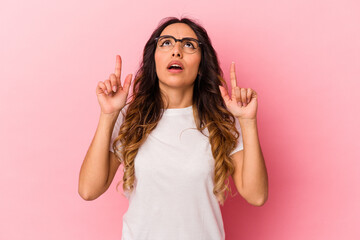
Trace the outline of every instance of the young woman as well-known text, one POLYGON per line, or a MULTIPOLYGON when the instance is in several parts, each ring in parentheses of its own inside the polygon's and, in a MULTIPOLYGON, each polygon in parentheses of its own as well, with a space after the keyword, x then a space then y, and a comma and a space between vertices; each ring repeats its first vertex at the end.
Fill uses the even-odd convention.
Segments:
POLYGON ((127 75, 122 86, 121 81, 121 57, 116 55, 115 73, 111 74, 107 80, 98 83, 96 92, 101 109, 100 120, 94 137, 81 167, 79 183, 79 194, 86 200, 96 199, 109 188, 120 164, 124 165, 123 180, 123 190, 129 200, 129 209, 123 217, 123 233, 122 240, 171 239, 192 240, 215 240, 224 239, 225 235, 219 203, 223 206, 225 199, 225 191, 229 191, 228 178, 231 174, 237 189, 241 196, 254 206, 262 206, 267 198, 268 185, 267 173, 257 134, 257 94, 252 88, 238 88, 236 79, 234 62, 230 69, 231 84, 231 98, 227 93, 225 80, 216 55, 206 31, 202 26, 187 18, 167 18, 162 21, 145 45, 142 64, 135 76, 132 96, 127 98, 133 74, 127 75))

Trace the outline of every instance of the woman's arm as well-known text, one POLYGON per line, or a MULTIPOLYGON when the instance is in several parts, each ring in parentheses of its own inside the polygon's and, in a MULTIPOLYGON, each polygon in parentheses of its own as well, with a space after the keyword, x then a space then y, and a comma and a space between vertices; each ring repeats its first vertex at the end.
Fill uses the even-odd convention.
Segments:
POLYGON ((113 178, 119 165, 118 161, 114 161, 114 156, 111 160, 109 153, 111 135, 116 121, 120 112, 118 112, 111 114, 105 114, 101 112, 99 122, 93 139, 81 167, 79 178, 78 192, 81 197, 86 200, 94 200, 104 193, 110 185, 108 180, 113 178), (109 173, 111 170, 111 177, 109 177, 109 173))
POLYGON ((268 186, 267 173, 259 141, 257 127, 257 117, 258 95, 252 88, 241 88, 237 86, 237 81, 235 71, 235 63, 233 62, 230 68, 231 90, 231 99, 227 91, 223 86, 219 86, 221 94, 228 109, 239 121, 241 129, 244 149, 236 153, 231 156, 235 169, 235 173, 233 174, 233 178, 240 194, 250 203, 257 206, 263 205, 267 199, 268 193, 268 186))
POLYGON ((81 197, 86 200, 94 200, 106 191, 111 183, 118 168, 120 163, 114 153, 110 152, 110 145, 112 134, 115 124, 122 109, 125 107, 129 90, 131 84, 132 74, 128 74, 122 87, 120 78, 122 62, 120 55, 116 55, 115 73, 110 74, 109 78, 103 82, 101 81, 97 84, 96 92, 101 109, 100 119, 93 139, 84 160, 80 170, 78 191, 81 197))
POLYGON ((238 119, 241 127, 244 149, 236 153, 231 156, 235 169, 232 177, 239 193, 251 204, 257 206, 261 206, 266 202, 268 194, 268 179, 267 172, 264 160, 259 141, 256 120, 246 120, 238 119))

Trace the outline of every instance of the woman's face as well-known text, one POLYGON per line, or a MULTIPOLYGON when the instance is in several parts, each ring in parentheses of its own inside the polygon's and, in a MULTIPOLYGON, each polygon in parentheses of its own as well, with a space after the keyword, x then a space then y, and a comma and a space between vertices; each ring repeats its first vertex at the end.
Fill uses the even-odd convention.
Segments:
MULTIPOLYGON (((155 59, 156 71, 159 81, 159 85, 160 89, 171 88, 181 88, 185 89, 192 86, 197 76, 201 59, 201 51, 200 47, 195 53, 188 53, 184 52, 181 46, 181 42, 177 41, 175 45, 172 50, 166 51, 162 51, 157 47, 155 51, 155 59), (168 65, 172 62, 170 61, 177 61, 181 63, 183 67, 181 72, 175 72, 174 70, 168 69, 168 65)), ((187 37, 198 39, 195 33, 187 24, 181 23, 175 23, 167 26, 162 32, 159 36, 167 35, 171 35, 177 39, 181 39, 187 37)))

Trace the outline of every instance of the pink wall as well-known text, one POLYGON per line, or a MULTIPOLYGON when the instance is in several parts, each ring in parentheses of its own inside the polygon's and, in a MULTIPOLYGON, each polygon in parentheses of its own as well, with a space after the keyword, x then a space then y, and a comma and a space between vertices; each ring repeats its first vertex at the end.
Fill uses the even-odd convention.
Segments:
POLYGON ((122 217, 129 204, 114 187, 121 178, 118 172, 110 189, 95 201, 85 202, 77 193, 79 170, 96 128, 100 110, 95 93, 97 82, 105 80, 114 69, 115 55, 120 54, 123 59, 123 78, 137 69, 145 42, 162 18, 168 16, 187 16, 198 19, 207 30, 217 51, 227 80, 231 61, 237 63, 237 74, 242 86, 254 88, 259 94, 258 122, 260 139, 269 174, 269 199, 263 207, 250 206, 238 195, 228 200, 222 209, 227 240, 237 240, 360 239, 359 141, 354 137, 360 135, 359 123, 360 37, 359 1, 316 1, 306 0, 284 1, 182 1, 176 2, 155 0, 142 2, 120 1, 16 1, 4 0, 0 8, 0 70, 1 82, 0 107, 1 111, 0 126, 1 159, 0 164, 0 239, 13 240, 34 239, 106 239, 110 240, 121 239, 122 217))

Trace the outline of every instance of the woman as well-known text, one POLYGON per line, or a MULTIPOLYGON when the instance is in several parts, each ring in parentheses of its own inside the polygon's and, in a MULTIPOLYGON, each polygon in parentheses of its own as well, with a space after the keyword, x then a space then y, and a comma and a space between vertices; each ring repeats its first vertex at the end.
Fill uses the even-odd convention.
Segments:
POLYGON ((261 206, 267 200, 267 173, 257 134, 256 116, 257 106, 257 95, 254 90, 237 87, 234 62, 230 71, 232 90, 232 97, 228 95, 222 71, 219 66, 217 56, 205 29, 188 18, 167 18, 159 25, 145 45, 142 64, 135 77, 132 97, 126 105, 132 74, 126 76, 123 87, 121 83, 121 58, 117 55, 115 71, 106 81, 98 83, 96 91, 101 110, 99 124, 81 168, 79 184, 79 194, 86 200, 96 199, 108 189, 120 164, 124 163, 123 188, 129 200, 129 209, 123 217, 123 240, 142 239, 193 239, 216 240, 225 238, 223 223, 219 203, 223 205, 225 199, 224 192, 230 190, 226 181, 231 174, 239 194, 252 205, 261 206))

